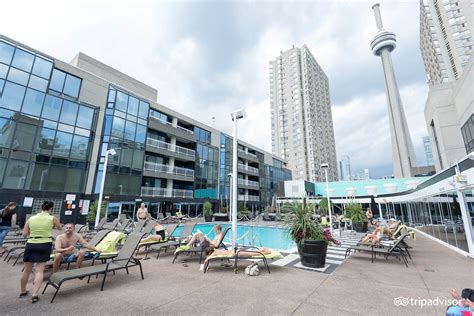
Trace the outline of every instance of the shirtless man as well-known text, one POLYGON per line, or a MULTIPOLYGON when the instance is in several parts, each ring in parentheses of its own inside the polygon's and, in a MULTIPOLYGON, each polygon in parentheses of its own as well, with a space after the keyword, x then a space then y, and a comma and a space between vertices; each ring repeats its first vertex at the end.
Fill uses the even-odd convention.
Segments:
POLYGON ((85 241, 81 235, 75 232, 74 224, 69 223, 64 226, 66 232, 56 237, 55 242, 55 256, 53 266, 53 273, 57 271, 59 267, 62 262, 72 263, 72 262, 76 261, 77 268, 80 268, 85 254, 83 250, 76 252, 76 244, 81 244, 85 248, 89 250, 99 252, 98 248, 91 246, 85 241))
POLYGON ((141 203, 141 205, 137 212, 136 217, 137 215, 137 220, 146 220, 148 217, 148 211, 146 207, 145 208, 145 203, 141 203))

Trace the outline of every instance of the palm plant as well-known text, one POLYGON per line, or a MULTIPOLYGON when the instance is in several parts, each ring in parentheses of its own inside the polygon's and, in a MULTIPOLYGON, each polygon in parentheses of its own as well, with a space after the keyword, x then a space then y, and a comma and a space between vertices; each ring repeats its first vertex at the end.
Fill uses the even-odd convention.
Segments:
POLYGON ((304 240, 315 240, 326 241, 325 236, 322 228, 317 221, 312 218, 313 212, 312 207, 304 202, 302 203, 294 202, 292 205, 292 213, 288 214, 285 220, 285 224, 288 229, 288 232, 290 236, 298 245, 302 244, 304 240))

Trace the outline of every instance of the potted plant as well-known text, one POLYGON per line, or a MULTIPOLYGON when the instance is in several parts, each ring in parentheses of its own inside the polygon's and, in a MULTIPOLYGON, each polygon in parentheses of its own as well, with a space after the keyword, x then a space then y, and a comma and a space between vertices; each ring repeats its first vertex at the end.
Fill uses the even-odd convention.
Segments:
POLYGON ((203 211, 204 217, 206 222, 212 222, 213 217, 212 204, 208 201, 206 200, 203 205, 203 211))
POLYGON ((307 203, 303 199, 303 203, 293 202, 292 212, 285 217, 285 225, 291 238, 296 242, 302 265, 305 266, 315 268, 321 268, 325 266, 325 263, 328 243, 333 240, 329 230, 324 230, 322 226, 314 219, 312 218, 313 212, 313 206, 305 204, 307 203))
MULTIPOLYGON (((90 205, 88 213, 86 217, 86 220, 90 229, 94 229, 96 217, 96 214, 98 206, 98 201, 96 200, 95 202, 90 205)), ((102 205, 100 213, 100 218, 102 218, 106 216, 107 208, 107 202, 103 202, 102 205)))
POLYGON ((346 204, 345 210, 346 214, 346 217, 350 218, 353 226, 357 233, 358 232, 367 232, 368 222, 367 216, 360 203, 356 203, 353 202, 346 204))

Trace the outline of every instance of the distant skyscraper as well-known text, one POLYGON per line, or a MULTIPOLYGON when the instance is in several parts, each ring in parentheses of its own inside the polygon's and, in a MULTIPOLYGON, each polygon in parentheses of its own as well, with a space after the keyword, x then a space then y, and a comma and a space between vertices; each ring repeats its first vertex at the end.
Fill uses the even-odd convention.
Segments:
POLYGON ((423 139, 423 144, 427 162, 427 166, 434 166, 434 161, 433 156, 432 149, 429 136, 425 136, 421 139, 423 139))
POLYGON ((384 30, 381 17, 378 3, 372 7, 374 13, 378 32, 372 40, 370 44, 373 54, 381 57, 384 72, 387 96, 388 112, 390 125, 392 149, 393 167, 393 175, 398 178, 403 177, 412 177, 412 169, 416 164, 416 160, 414 148, 411 139, 395 76, 390 53, 396 48, 396 38, 395 34, 384 30))
POLYGON ((428 84, 431 85, 449 82, 459 79, 465 66, 467 65, 469 58, 473 51, 473 5, 471 0, 442 1, 440 0, 420 0, 420 48, 426 72, 428 84))
POLYGON ((340 178, 340 180, 345 181, 350 181, 351 179, 351 172, 350 157, 344 154, 339 162, 340 178))
POLYGON ((294 180, 307 180, 315 182, 325 181, 325 173, 320 166, 323 162, 329 164, 328 177, 332 182, 338 178, 336 153, 331 108, 328 78, 307 47, 304 45, 300 48, 293 48, 281 53, 274 61, 270 61, 270 89, 271 111, 272 141, 272 152, 288 161, 288 166, 292 171, 294 180))

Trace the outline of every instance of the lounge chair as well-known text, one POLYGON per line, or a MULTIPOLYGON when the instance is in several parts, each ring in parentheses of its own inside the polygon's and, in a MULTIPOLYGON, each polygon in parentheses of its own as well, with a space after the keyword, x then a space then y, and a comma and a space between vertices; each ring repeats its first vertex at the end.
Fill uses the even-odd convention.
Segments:
POLYGON ((82 278, 88 276, 88 284, 90 281, 90 277, 94 275, 103 274, 103 278, 101 286, 101 291, 103 291, 107 274, 109 272, 113 272, 118 270, 125 269, 129 274, 129 268, 135 266, 139 266, 142 280, 144 279, 142 267, 140 261, 132 256, 133 255, 142 237, 142 234, 130 234, 121 250, 116 258, 106 264, 85 267, 77 269, 57 272, 51 275, 43 291, 43 295, 49 285, 53 286, 56 290, 51 300, 51 304, 53 302, 61 286, 65 281, 82 278))
MULTIPOLYGON (((175 252, 173 260, 173 264, 178 256, 181 254, 186 253, 188 254, 193 253, 198 253, 200 254, 199 263, 203 262, 202 261, 203 253, 207 250, 200 245, 197 246, 191 247, 188 249, 180 249, 178 248, 175 252)), ((228 226, 223 230, 222 234, 222 238, 218 241, 218 245, 217 248, 220 248, 222 245, 225 249, 226 248, 223 242, 224 239, 227 233, 231 228, 231 226, 228 226)))
POLYGON ((134 230, 130 232, 132 233, 141 233, 142 231, 142 230, 146 224, 146 220, 138 220, 138 221, 135 225, 133 229, 134 230))
POLYGON ((108 229, 112 230, 116 229, 116 228, 118 225, 120 221, 121 220, 117 218, 115 219, 110 223, 108 223, 104 224, 102 229, 108 229))
POLYGON ((170 224, 165 228, 166 230, 166 236, 164 240, 155 240, 141 241, 137 249, 137 253, 140 247, 145 247, 145 258, 143 259, 147 260, 148 258, 148 254, 152 245, 160 244, 172 241, 175 242, 174 237, 171 236, 178 225, 176 224, 170 224))
POLYGON ((222 255, 215 255, 208 258, 205 264, 204 269, 205 274, 209 268, 210 262, 214 260, 221 260, 225 259, 230 260, 234 260, 234 272, 237 273, 237 268, 238 260, 256 260, 260 259, 263 261, 264 265, 267 269, 268 273, 270 273, 270 269, 268 263, 268 259, 276 260, 285 258, 281 254, 281 253, 277 251, 273 251, 269 254, 264 254, 260 252, 258 248, 254 247, 249 247, 245 248, 239 248, 235 253, 222 255), (238 254, 243 251, 248 252, 252 252, 253 254, 249 256, 248 255, 238 254))
POLYGON ((120 223, 120 227, 116 227, 116 231, 123 232, 127 231, 126 230, 126 229, 131 222, 131 219, 126 219, 120 223))
POLYGON ((160 255, 162 249, 165 249, 165 252, 169 247, 173 247, 178 248, 176 247, 180 246, 182 240, 186 238, 192 234, 195 224, 190 224, 186 223, 183 228, 181 235, 177 239, 176 237, 172 240, 162 243, 151 245, 149 251, 156 251, 157 253, 157 258, 155 259, 158 259, 160 255))
POLYGON ((393 244, 388 247, 383 247, 383 244, 379 245, 378 244, 365 246, 361 245, 351 246, 346 249, 345 258, 349 255, 352 250, 357 251, 364 251, 371 252, 371 260, 373 264, 375 258, 377 254, 381 254, 385 256, 386 261, 390 255, 394 255, 395 257, 403 259, 403 261, 408 268, 408 263, 407 254, 404 248, 401 243, 403 242, 405 238, 411 234, 408 232, 403 234, 395 240, 393 244))

